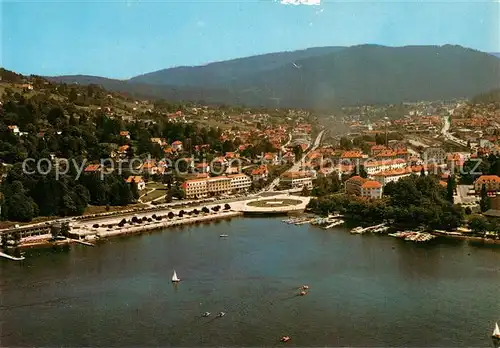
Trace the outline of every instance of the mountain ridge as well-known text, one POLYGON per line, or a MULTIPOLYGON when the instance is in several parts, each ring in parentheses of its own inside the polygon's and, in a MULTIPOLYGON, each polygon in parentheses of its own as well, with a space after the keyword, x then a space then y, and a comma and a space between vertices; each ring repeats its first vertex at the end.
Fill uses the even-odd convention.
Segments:
POLYGON ((242 104, 250 106, 315 108, 327 109, 341 105, 392 103, 408 101, 466 98, 500 87, 500 58, 492 54, 456 45, 431 46, 425 45, 415 46, 391 47, 371 44, 346 47, 336 46, 312 48, 298 51, 272 53, 211 63, 202 66, 169 68, 137 76, 127 80, 110 79, 80 75, 53 77, 56 81, 101 84, 106 88, 143 96, 189 101, 202 101, 219 104, 242 104))

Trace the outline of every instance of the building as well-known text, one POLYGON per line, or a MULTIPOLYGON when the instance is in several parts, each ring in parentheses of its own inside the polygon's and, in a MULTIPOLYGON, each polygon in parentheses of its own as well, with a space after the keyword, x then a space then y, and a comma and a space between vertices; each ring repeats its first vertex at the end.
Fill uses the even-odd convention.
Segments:
POLYGON ((347 194, 357 195, 361 195, 361 187, 366 180, 366 179, 363 178, 359 176, 354 176, 350 178, 345 182, 345 190, 347 194))
POLYGON ((364 197, 374 199, 380 199, 382 196, 383 191, 382 186, 379 182, 371 180, 367 180, 362 184, 361 189, 361 196, 364 197))
POLYGON ((214 196, 226 194, 230 194, 232 192, 245 192, 251 187, 251 181, 249 177, 243 174, 236 174, 232 175, 213 177, 201 178, 186 180, 181 187, 185 194, 185 198, 194 199, 210 196, 214 196))
POLYGON ((137 185, 137 189, 140 191, 145 189, 145 183, 142 177, 143 176, 129 176, 125 181, 128 183, 134 183, 137 185))
POLYGON ((9 131, 17 135, 19 135, 20 131, 18 126, 16 125, 9 125, 8 127, 9 131))
POLYGON ((252 170, 251 173, 252 181, 257 182, 261 180, 267 180, 268 176, 268 171, 266 166, 264 165, 262 165, 257 168, 252 170))
POLYGON ((235 174, 233 175, 227 175, 227 176, 230 180, 231 191, 234 192, 245 192, 249 190, 251 186, 252 182, 252 180, 247 175, 243 174, 235 174))
POLYGON ((476 192, 476 193, 480 193, 484 184, 485 187, 487 192, 495 192, 500 191, 500 177, 496 175, 481 175, 474 183, 474 188, 476 192))
POLYGON ((311 190, 313 186, 312 183, 312 176, 310 173, 302 171, 298 171, 296 172, 286 172, 281 175, 279 183, 281 187, 288 188, 301 188, 306 187, 311 190))
POLYGON ((429 163, 441 164, 445 163, 447 156, 446 152, 442 149, 437 147, 430 147, 424 150, 423 157, 424 163, 428 164, 429 163))
POLYGON ((214 196, 220 195, 223 194, 229 194, 231 191, 231 179, 225 176, 220 176, 218 177, 214 177, 206 179, 207 181, 207 190, 209 195, 214 196))
POLYGON ((126 137, 124 138, 130 139, 130 136, 129 131, 120 131, 120 136, 122 137, 126 137))
POLYGON ((181 141, 177 140, 178 141, 174 141, 171 146, 173 150, 177 151, 181 151, 183 147, 183 145, 181 141))
POLYGON ((377 181, 366 179, 359 176, 354 176, 347 180, 345 184, 346 193, 359 196, 368 198, 377 199, 382 197, 382 184, 377 181))
POLYGON ((383 172, 377 173, 373 175, 373 179, 378 182, 383 186, 390 182, 397 182, 399 179, 410 176, 412 174, 412 170, 407 168, 403 168, 405 169, 399 169, 383 172))
POLYGON ((184 192, 185 198, 190 199, 207 197, 208 193, 208 188, 207 179, 190 179, 192 180, 187 180, 183 183, 181 187, 184 192))
POLYGON ((375 161, 368 161, 363 164, 364 168, 368 175, 372 175, 376 173, 392 170, 397 169, 401 169, 407 167, 407 162, 403 159, 393 159, 395 160, 375 161))

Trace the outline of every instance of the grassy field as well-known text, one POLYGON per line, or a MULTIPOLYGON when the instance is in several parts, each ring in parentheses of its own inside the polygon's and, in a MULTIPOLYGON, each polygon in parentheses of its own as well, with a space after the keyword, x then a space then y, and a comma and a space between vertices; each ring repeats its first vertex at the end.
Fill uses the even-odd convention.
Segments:
POLYGON ((250 202, 246 204, 249 206, 260 207, 264 207, 268 208, 271 207, 283 207, 296 205, 301 204, 301 201, 292 199, 283 199, 276 198, 272 199, 268 199, 250 202))
POLYGON ((148 202, 152 201, 157 198, 158 198, 167 194, 167 190, 164 188, 160 189, 157 189, 154 191, 142 197, 141 200, 144 202, 148 202))

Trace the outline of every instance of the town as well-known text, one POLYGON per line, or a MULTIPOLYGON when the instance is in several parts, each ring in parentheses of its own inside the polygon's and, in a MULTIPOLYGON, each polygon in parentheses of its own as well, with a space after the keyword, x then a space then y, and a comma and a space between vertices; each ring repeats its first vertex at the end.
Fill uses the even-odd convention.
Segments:
POLYGON ((413 176, 432 176, 451 198, 451 203, 473 217, 475 228, 487 233, 487 220, 500 216, 500 201, 496 195, 500 188, 500 170, 495 156, 499 155, 500 107, 495 95, 478 96, 476 101, 461 100, 409 103, 399 105, 344 107, 334 114, 292 109, 275 109, 255 110, 236 107, 187 104, 172 104, 162 100, 152 101, 109 92, 96 85, 82 86, 55 83, 37 76, 25 77, 2 69, 2 139, 1 143, 2 177, 2 216, 4 220, 4 244, 18 232, 17 240, 28 242, 30 237, 52 238, 46 229, 28 228, 50 216, 107 216, 134 210, 160 209, 216 199, 231 202, 286 192, 321 199, 331 194, 370 200, 383 200, 392 184, 413 176), (20 223, 27 224, 25 233, 15 227, 20 223), (73 168, 69 159, 82 169, 73 168))

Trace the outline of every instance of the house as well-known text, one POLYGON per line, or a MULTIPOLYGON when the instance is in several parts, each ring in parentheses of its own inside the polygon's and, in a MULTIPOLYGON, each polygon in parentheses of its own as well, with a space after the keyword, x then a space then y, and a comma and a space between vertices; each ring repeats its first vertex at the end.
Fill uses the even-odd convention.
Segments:
POLYGON ((267 180, 268 176, 268 172, 267 167, 268 166, 262 165, 257 168, 252 170, 251 173, 251 177, 253 182, 257 182, 261 180, 267 180))
POLYGON ((123 145, 119 147, 118 152, 119 157, 123 159, 123 158, 127 157, 130 146, 128 145, 123 145))
POLYGON ((350 178, 345 182, 345 190, 347 194, 356 195, 361 195, 361 187, 366 180, 366 179, 363 178, 359 176, 354 176, 350 178))
POLYGON ((367 198, 377 199, 382 197, 382 186, 379 182, 360 177, 361 176, 353 176, 345 182, 345 189, 347 194, 355 195, 367 198))
POLYGON ((274 153, 265 153, 263 157, 264 163, 271 164, 277 164, 278 162, 278 158, 276 154, 274 153))
POLYGON ((142 177, 143 176, 129 176, 125 181, 125 182, 130 183, 134 183, 137 185, 137 189, 140 191, 144 190, 145 188, 145 183, 142 177))
POLYGON ((483 185, 485 186, 487 192, 496 192, 500 191, 500 177, 496 175, 481 175, 474 183, 474 188, 477 194, 481 192, 483 185))
POLYGON ((150 138, 150 140, 151 142, 159 145, 163 147, 163 146, 168 145, 167 141, 165 139, 161 138, 150 138))
POLYGON ((20 131, 18 126, 16 125, 10 125, 8 126, 9 132, 10 130, 13 134, 18 135, 19 135, 20 131))
POLYGON ((120 131, 120 136, 123 137, 128 138, 126 139, 131 139, 129 132, 130 131, 120 131))
POLYGON ((372 180, 367 180, 362 184, 361 189, 361 196, 364 197, 374 199, 380 199, 382 196, 382 186, 379 182, 372 180))
POLYGON ((174 141, 171 145, 172 149, 175 151, 182 151, 183 145, 181 141, 177 140, 178 141, 174 141))
POLYGON ((312 176, 309 172, 301 171, 297 171, 295 172, 286 172, 281 175, 279 182, 280 186, 287 188, 299 188, 306 187, 311 190, 313 186, 312 183, 312 176))
POLYGON ((195 168, 198 173, 206 173, 210 172, 210 168, 209 164, 205 162, 201 162, 201 163, 196 164, 195 168))
POLYGON ((84 170, 85 173, 92 173, 99 172, 101 171, 101 167, 100 164, 89 164, 84 170))

